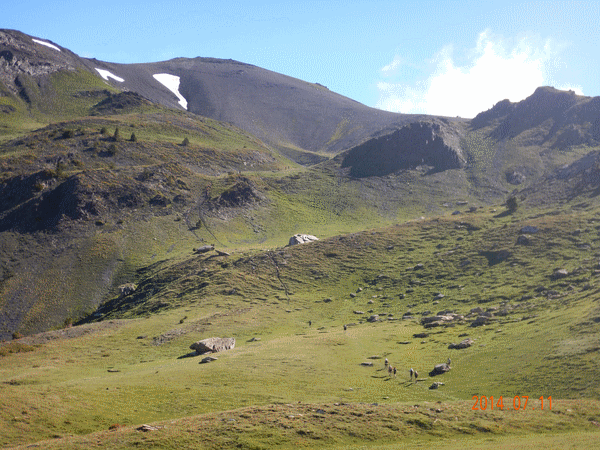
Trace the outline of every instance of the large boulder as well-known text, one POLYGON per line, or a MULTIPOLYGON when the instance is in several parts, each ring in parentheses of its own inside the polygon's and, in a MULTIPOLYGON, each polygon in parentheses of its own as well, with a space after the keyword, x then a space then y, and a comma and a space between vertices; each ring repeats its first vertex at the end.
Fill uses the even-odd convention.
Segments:
POLYGON ((430 376, 434 376, 443 374, 450 370, 451 369, 449 364, 445 363, 441 363, 434 366, 434 368, 429 374, 430 376))
POLYGON ((470 347, 473 343, 474 342, 471 338, 467 338, 457 344, 453 343, 450 344, 448 348, 451 349, 464 349, 470 347))
POLYGON ((311 242, 319 240, 318 238, 312 235, 304 234, 296 234, 289 239, 289 246, 311 242))
POLYGON ((235 338, 229 338, 211 337, 197 342, 191 345, 189 349, 195 350, 197 354, 201 354, 218 352, 234 348, 235 346, 235 338))

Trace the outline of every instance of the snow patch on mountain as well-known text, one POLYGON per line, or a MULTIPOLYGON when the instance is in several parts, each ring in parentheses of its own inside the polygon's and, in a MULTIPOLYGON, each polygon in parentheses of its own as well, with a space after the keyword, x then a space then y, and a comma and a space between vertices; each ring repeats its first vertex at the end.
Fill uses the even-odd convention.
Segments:
POLYGON ((110 77, 119 82, 123 82, 126 81, 122 78, 117 76, 106 70, 95 68, 95 69, 102 77, 104 79, 108 81, 110 77))
POLYGON ((47 42, 42 41, 37 39, 32 39, 33 41, 34 42, 48 47, 51 48, 60 52, 61 50, 57 47, 54 45, 47 42))
POLYGON ((179 100, 179 104, 187 110, 187 100, 180 94, 179 89, 180 81, 180 77, 164 73, 159 74, 154 74, 153 77, 167 88, 176 95, 179 100))

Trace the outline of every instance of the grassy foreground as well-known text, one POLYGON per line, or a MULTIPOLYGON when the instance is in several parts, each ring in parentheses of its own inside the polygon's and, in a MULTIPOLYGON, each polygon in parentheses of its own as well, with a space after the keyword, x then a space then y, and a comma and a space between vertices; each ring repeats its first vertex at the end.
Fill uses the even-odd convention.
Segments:
POLYGON ((584 449, 597 432, 600 415, 597 359, 600 309, 598 305, 596 208, 592 206, 574 211, 520 211, 510 217, 489 209, 465 215, 422 220, 330 238, 302 246, 234 252, 231 256, 177 254, 176 258, 159 260, 138 273, 138 289, 132 296, 110 299, 97 322, 27 337, 3 346, 0 367, 0 443, 7 447, 37 443, 43 448, 205 448, 337 447, 431 445, 441 438, 457 445, 540 446, 548 437, 561 449, 565 442, 584 449), (235 336, 236 348, 217 355, 218 361, 199 365, 200 358, 189 355, 191 342, 211 336, 235 336), (420 318, 450 310, 465 318, 429 329, 422 326, 420 318), (505 410, 473 410, 473 396, 504 397, 505 410), (493 312, 488 324, 475 328, 473 307, 493 312), (524 225, 538 227, 526 245, 515 243, 524 225), (452 370, 434 377, 427 372, 450 357, 452 370), (513 411, 512 400, 516 395, 530 397, 525 411, 513 411), (388 377, 382 361, 387 357, 399 370, 396 378, 388 377), (475 341, 468 349, 452 350, 447 347, 468 337, 475 341), (146 433, 135 429, 146 422, 163 427, 146 433), (410 367, 420 371, 419 383, 407 380, 410 367), (552 411, 539 405, 539 397, 552 397, 552 411), (567 269, 566 277, 554 277, 557 267, 567 269), (370 324, 366 318, 378 313, 380 320, 370 324), (444 383, 437 389, 429 389, 435 380, 444 383))
POLYGON ((232 448, 257 449, 284 448, 345 448, 350 449, 367 448, 371 449, 426 448, 443 443, 445 448, 541 448, 550 445, 554 448, 592 448, 600 435, 600 425, 597 421, 600 410, 600 401, 556 401, 551 411, 530 410, 522 411, 471 411, 471 402, 421 402, 413 405, 401 404, 281 404, 244 408, 225 412, 154 423, 151 430, 143 431, 140 427, 114 426, 112 430, 96 433, 83 437, 64 437, 37 443, 41 448, 53 449, 103 448, 108 450, 132 448, 161 449, 209 449, 232 448))

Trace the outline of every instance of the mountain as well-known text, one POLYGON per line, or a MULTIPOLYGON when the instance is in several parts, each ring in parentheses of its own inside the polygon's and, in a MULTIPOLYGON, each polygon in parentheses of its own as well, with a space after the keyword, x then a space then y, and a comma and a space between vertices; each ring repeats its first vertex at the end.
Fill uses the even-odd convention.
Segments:
POLYGON ((2 30, 0 34, 0 62, 4 75, 0 80, 10 92, 31 105, 38 96, 47 97, 51 89, 46 81, 49 75, 61 71, 85 71, 92 75, 104 77, 109 85, 119 90, 135 92, 152 102, 234 124, 274 146, 293 159, 315 161, 322 159, 318 154, 336 153, 360 142, 374 132, 388 125, 409 120, 407 116, 374 109, 330 91, 319 83, 310 83, 237 61, 211 58, 179 58, 163 62, 139 64, 117 64, 82 58, 63 48, 51 43, 54 48, 42 44, 43 40, 32 38, 16 31, 2 30), (177 87, 172 91, 157 74, 170 74, 177 87), (178 90, 180 98, 173 92, 178 90))

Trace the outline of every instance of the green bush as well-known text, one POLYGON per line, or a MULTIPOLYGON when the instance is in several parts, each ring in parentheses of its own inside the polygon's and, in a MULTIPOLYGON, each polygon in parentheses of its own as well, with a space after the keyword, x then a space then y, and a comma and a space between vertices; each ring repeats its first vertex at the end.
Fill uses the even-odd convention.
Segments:
POLYGON ((189 139, 186 137, 185 137, 182 143, 182 146, 187 146, 189 143, 189 139))
POLYGON ((75 134, 73 130, 67 129, 69 130, 64 130, 62 134, 62 138, 66 139, 69 138, 73 138, 75 134))
POLYGON ((135 142, 137 142, 137 138, 135 134, 136 133, 132 133, 130 139, 130 141, 135 142))
POLYGON ((106 127, 102 127, 100 130, 100 132, 102 135, 106 135, 108 132, 107 128, 106 127))
POLYGON ((514 213, 518 208, 518 202, 516 197, 515 196, 511 196, 507 199, 506 204, 507 208, 510 213, 514 213))
POLYGON ((28 352, 36 350, 34 347, 20 342, 12 342, 8 344, 0 347, 0 357, 9 355, 10 354, 28 352))
POLYGON ((110 144, 107 150, 108 155, 111 156, 115 156, 117 152, 117 146, 113 143, 114 144, 110 144))
POLYGON ((120 138, 119 128, 117 127, 116 126, 115 131, 113 137, 114 141, 118 141, 120 138))

